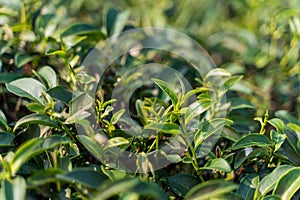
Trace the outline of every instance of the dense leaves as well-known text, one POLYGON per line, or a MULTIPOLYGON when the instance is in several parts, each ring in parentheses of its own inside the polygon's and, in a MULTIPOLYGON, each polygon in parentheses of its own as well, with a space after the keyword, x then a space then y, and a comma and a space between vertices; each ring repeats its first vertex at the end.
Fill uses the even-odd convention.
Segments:
POLYGON ((290 0, 269 1, 243 0, 239 1, 197 0, 186 1, 174 0, 148 1, 105 1, 91 0, 69 1, 60 0, 48 1, 25 0, 19 1, 0 1, 0 199, 128 199, 132 200, 145 199, 247 199, 251 200, 280 199, 300 199, 300 81, 299 68, 300 5, 298 1, 290 0), (133 40, 128 40, 123 34, 135 29, 133 40), (164 27, 168 28, 162 38, 156 36, 164 27), (189 40, 188 36, 202 45, 204 49, 189 40), (161 27, 154 29, 138 29, 144 27, 161 27), (185 33, 184 39, 177 36, 185 33), (182 32, 178 34, 170 28, 182 32))

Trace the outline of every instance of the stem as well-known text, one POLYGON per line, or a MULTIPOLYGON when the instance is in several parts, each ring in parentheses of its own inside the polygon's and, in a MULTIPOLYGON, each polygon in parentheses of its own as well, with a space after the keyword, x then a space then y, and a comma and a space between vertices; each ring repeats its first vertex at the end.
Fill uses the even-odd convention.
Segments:
POLYGON ((190 155, 189 151, 187 151, 188 155, 192 158, 192 165, 197 174, 201 181, 202 182, 204 182, 205 181, 203 177, 201 171, 202 173, 202 171, 199 166, 197 160, 196 150, 195 150, 194 146, 193 146, 191 141, 188 136, 185 125, 184 124, 182 118, 178 117, 178 120, 181 126, 183 133, 184 136, 192 153, 192 155, 190 155))
POLYGON ((61 126, 62 126, 62 130, 64 130, 70 138, 74 141, 76 141, 74 137, 68 128, 60 119, 56 118, 56 119, 61 126))

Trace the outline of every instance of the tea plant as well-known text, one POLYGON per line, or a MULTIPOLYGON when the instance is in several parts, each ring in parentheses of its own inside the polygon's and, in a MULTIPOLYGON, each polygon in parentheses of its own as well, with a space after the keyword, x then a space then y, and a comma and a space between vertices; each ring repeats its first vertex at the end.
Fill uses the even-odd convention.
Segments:
MULTIPOLYGON (((249 0, 237 1, 175 1, 163 0, 159 2, 107 1, 86 0, 78 1, 46 1, 24 0, 11 2, 0 0, 0 153, 0 199, 205 199, 300 199, 300 132, 299 107, 299 2, 290 0, 274 2, 249 0), (84 61, 98 44, 123 32, 145 26, 171 27, 186 33, 202 44, 212 56, 218 67, 203 73, 196 73, 193 65, 179 55, 159 49, 138 49, 122 54, 110 64, 101 77, 88 71, 84 61), (159 67, 170 66, 174 71, 151 78, 149 84, 144 83, 142 77, 148 76, 147 71, 133 71, 140 66, 150 66, 149 63, 160 64, 159 67)), ((104 58, 98 65, 107 65, 104 58)), ((184 41, 177 40, 180 45, 184 46, 184 41)))

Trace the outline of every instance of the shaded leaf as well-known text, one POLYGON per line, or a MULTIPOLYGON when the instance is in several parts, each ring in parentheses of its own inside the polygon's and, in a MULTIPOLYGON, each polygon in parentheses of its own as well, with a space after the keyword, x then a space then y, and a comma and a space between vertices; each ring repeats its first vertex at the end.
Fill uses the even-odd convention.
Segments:
POLYGON ((53 135, 46 138, 35 138, 30 140, 22 145, 15 153, 12 160, 11 161, 11 170, 12 174, 14 174, 20 169, 21 165, 34 156, 40 154, 46 150, 50 149, 58 145, 70 143, 72 142, 66 137, 61 136, 57 135, 53 135))
POLYGON ((77 24, 71 25, 71 26, 66 29, 66 30, 61 33, 62 37, 64 37, 72 35, 80 35, 89 34, 89 33, 97 31, 97 29, 95 27, 88 24, 83 23, 79 23, 77 24))
POLYGON ((178 195, 182 197, 184 197, 188 192, 190 190, 196 185, 197 185, 198 181, 195 177, 189 174, 185 174, 181 173, 173 176, 168 177, 168 179, 169 185, 172 190, 173 191, 178 195))
POLYGON ((0 73, 0 83, 5 83, 3 84, 11 82, 18 79, 22 77, 22 74, 12 73, 0 73))
POLYGON ((103 148, 102 148, 100 143, 97 142, 92 138, 88 136, 82 135, 78 135, 76 136, 78 139, 83 145, 93 156, 99 160, 102 160, 103 158, 104 152, 103 148))
POLYGON ((186 200, 191 199, 204 200, 212 198, 216 198, 221 195, 224 194, 229 193, 237 188, 237 185, 231 182, 223 180, 210 180, 212 181, 207 181, 203 183, 201 183, 192 188, 186 195, 185 198, 186 200))
POLYGON ((55 87, 54 87, 48 90, 47 93, 53 98, 57 100, 63 101, 64 102, 68 104, 69 104, 69 103, 72 99, 72 93, 67 90, 61 86, 60 85, 55 87))
POLYGON ((169 200, 168 196, 164 193, 158 185, 154 183, 143 182, 137 178, 131 178, 129 179, 125 179, 112 182, 107 182, 101 186, 100 187, 97 192, 98 192, 96 196, 91 199, 98 200, 105 200, 117 195, 120 195, 128 193, 137 193, 135 194, 146 196, 147 198, 159 200, 169 200))
POLYGON ((232 148, 234 150, 242 148, 252 147, 253 146, 257 146, 261 147, 268 146, 271 144, 269 139, 264 135, 254 133, 252 134, 248 134, 244 136, 233 145, 232 148))
POLYGON ((52 168, 48 168, 50 169, 40 170, 36 172, 27 179, 27 181, 28 185, 32 186, 36 186, 43 185, 53 182, 57 182, 56 175, 63 173, 64 172, 60 169, 52 168))
POLYGON ((13 144, 11 144, 15 137, 14 135, 7 132, 4 132, 0 131, 0 147, 6 146, 10 146, 13 144))
POLYGON ((237 192, 243 199, 248 200, 253 200, 255 195, 256 188, 258 187, 259 180, 259 176, 256 174, 250 174, 242 178, 242 180, 240 182, 239 187, 237 191, 237 192))
POLYGON ((90 168, 79 168, 63 174, 56 174, 56 178, 59 180, 67 182, 72 183, 80 184, 87 187, 95 189, 101 185, 107 178, 106 176, 101 173, 90 168))

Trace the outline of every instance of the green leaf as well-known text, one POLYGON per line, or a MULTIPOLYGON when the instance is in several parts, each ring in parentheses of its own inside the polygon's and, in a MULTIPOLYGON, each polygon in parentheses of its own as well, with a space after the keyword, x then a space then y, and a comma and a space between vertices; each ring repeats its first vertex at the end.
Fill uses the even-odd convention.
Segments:
POLYGON ((281 200, 281 198, 279 196, 275 195, 269 195, 264 197, 263 196, 262 200, 281 200))
POLYGON ((44 86, 45 84, 47 89, 52 88, 56 86, 57 86, 58 82, 58 77, 57 79, 56 73, 52 68, 48 66, 45 66, 43 67, 37 71, 38 78, 44 83, 44 86))
POLYGON ((161 91, 163 91, 168 95, 172 102, 174 107, 177 105, 178 99, 177 95, 170 85, 168 83, 161 80, 152 78, 151 80, 163 90, 161 91))
POLYGON ((75 123, 75 122, 86 118, 91 115, 89 111, 86 111, 91 108, 93 101, 91 97, 87 94, 86 93, 82 93, 82 94, 74 98, 70 103, 70 115, 65 122, 68 123, 75 123))
POLYGON ((7 130, 8 126, 7 123, 8 123, 5 115, 0 108, 0 126, 1 126, 7 130))
POLYGON ((129 17, 130 13, 130 11, 128 10, 121 12, 120 12, 115 9, 110 9, 107 14, 106 19, 106 26, 108 35, 111 36, 116 35, 121 33, 129 17))
POLYGON ((17 121, 13 130, 15 132, 18 127, 23 126, 27 126, 29 124, 34 124, 50 126, 59 129, 61 129, 55 121, 51 120, 51 118, 49 116, 41 114, 29 114, 31 115, 26 115, 26 116, 17 121))
POLYGON ((245 200, 253 200, 255 195, 256 188, 258 187, 259 180, 259 176, 256 174, 250 174, 244 177, 243 177, 239 184, 239 189, 238 187, 237 193, 245 200))
POLYGON ((144 127, 146 129, 154 130, 159 132, 171 134, 177 134, 181 132, 180 129, 179 125, 176 125, 178 124, 168 122, 164 123, 157 123, 153 122, 149 124, 144 127))
POLYGON ((106 176, 99 172, 91 168, 78 168, 63 174, 57 174, 56 177, 59 180, 64 181, 69 183, 73 183, 80 184, 87 187, 95 189, 101 185, 107 178, 106 176))
POLYGON ((282 133, 284 130, 284 125, 283 121, 277 118, 273 118, 273 119, 268 120, 269 125, 270 124, 274 127, 275 127, 277 131, 282 133))
POLYGON ((64 102, 68 104, 69 104, 69 103, 72 99, 72 93, 67 90, 61 86, 60 85, 55 87, 54 87, 48 90, 47 93, 53 98, 57 100, 63 101, 64 102))
POLYGON ((221 136, 230 140, 234 142, 237 142, 240 138, 240 134, 234 129, 230 126, 224 126, 222 131, 221 136))
POLYGON ((274 151, 276 151, 281 147, 284 142, 286 138, 286 135, 281 133, 278 133, 278 131, 272 130, 270 132, 270 137, 272 141, 275 145, 275 147, 274 151))
POLYGON ((231 73, 230 73, 224 69, 220 68, 216 68, 210 71, 206 74, 206 80, 208 77, 217 76, 226 76, 224 77, 228 76, 231 76, 231 73))
POLYGON ((300 189, 300 167, 296 167, 287 171, 281 176, 277 182, 273 191, 273 195, 277 195, 281 197, 283 199, 291 199, 294 194, 300 189))
POLYGON ((212 181, 207 181, 199 184, 194 187, 186 194, 185 199, 186 200, 193 199, 202 200, 206 200, 212 198, 217 198, 221 195, 228 193, 229 193, 237 188, 237 185, 231 182, 223 180, 210 180, 212 181))
POLYGON ((22 74, 12 73, 0 73, 0 83, 5 84, 13 81, 18 79, 22 77, 22 74))
POLYGON ((238 98, 232 98, 228 100, 231 102, 231 110, 242 109, 246 109, 244 108, 251 109, 255 109, 255 106, 254 106, 249 102, 246 100, 238 98))
POLYGON ((201 167, 201 169, 214 170, 218 170, 223 171, 228 173, 231 172, 231 168, 227 161, 225 159, 221 158, 215 158, 217 159, 213 159, 207 162, 204 167, 201 167))
POLYGON ((254 133, 252 134, 248 134, 244 136, 233 145, 232 148, 234 150, 242 148, 245 148, 255 146, 263 147, 271 145, 271 143, 269 139, 264 135, 254 133))
POLYGON ((40 104, 45 105, 45 101, 42 97, 42 93, 45 92, 45 87, 38 81, 34 79, 30 78, 22 78, 17 80, 16 80, 7 84, 6 85, 7 90, 12 93, 18 96, 24 97, 34 101, 37 102, 42 103, 40 104))
POLYGON ((77 23, 79 24, 74 24, 72 25, 62 32, 61 36, 64 37, 72 35, 83 35, 95 32, 96 31, 101 31, 96 29, 98 28, 95 28, 95 27, 88 24, 82 23, 77 23))
POLYGON ((155 183, 143 182, 137 178, 131 178, 129 179, 125 179, 112 182, 107 182, 101 185, 97 192, 97 195, 92 198, 94 200, 105 200, 115 196, 118 195, 130 194, 135 193, 144 197, 146 197, 150 199, 161 200, 167 200, 169 199, 167 195, 162 191, 160 187, 156 184, 155 183))
POLYGON ((240 81, 243 77, 244 76, 233 76, 226 78, 226 79, 223 84, 224 85, 224 89, 227 90, 228 90, 235 84, 240 81))
POLYGON ((49 183, 55 182, 57 181, 56 176, 57 175, 62 173, 64 172, 60 169, 52 168, 48 168, 50 169, 40 170, 36 172, 27 179, 27 182, 29 186, 36 186, 45 185, 49 183))
POLYGON ((22 145, 15 153, 11 161, 11 170, 12 174, 15 174, 25 162, 34 156, 42 153, 47 150, 59 145, 71 143, 70 139, 66 137, 61 136, 57 135, 53 135, 46 138, 35 138, 30 140, 22 145))
POLYGON ((235 160, 234 164, 234 168, 236 169, 240 167, 243 163, 243 162, 247 160, 247 161, 251 161, 251 159, 256 158, 266 158, 268 157, 270 153, 268 149, 262 148, 254 148, 247 156, 246 153, 246 149, 243 150, 239 152, 235 160))
POLYGON ((4 199, 11 200, 25 200, 26 194, 26 182, 24 178, 20 176, 19 176, 11 180, 3 180, 1 186, 3 187, 2 190, 4 199))
POLYGON ((130 143, 129 142, 128 140, 122 137, 114 137, 110 139, 109 139, 106 145, 105 144, 105 148, 111 148, 116 147, 130 143))
POLYGON ((188 192, 190 190, 196 185, 197 185, 198 181, 195 177, 189 174, 185 174, 181 173, 173 176, 168 177, 168 180, 170 188, 178 195, 182 197, 184 197, 188 192))
POLYGON ((16 52, 14 59, 15 65, 19 68, 28 63, 29 61, 30 63, 33 59, 34 58, 22 52, 18 52, 17 54, 16 52))
POLYGON ((49 49, 45 54, 48 55, 57 55, 63 58, 67 57, 66 56, 66 52, 62 50, 49 49))
POLYGON ((13 144, 11 144, 15 137, 15 136, 7 132, 0 131, 0 147, 10 146, 13 144))
POLYGON ((96 140, 88 136, 82 135, 78 135, 76 136, 78 139, 83 145, 95 158, 99 160, 103 160, 104 152, 104 151, 100 143, 96 142, 96 140))
POLYGON ((122 109, 120 110, 113 114, 113 115, 110 121, 111 124, 116 124, 124 113, 125 111, 125 109, 122 109))
POLYGON ((282 175, 293 167, 289 165, 281 165, 273 170, 273 172, 269 174, 262 179, 258 185, 258 191, 260 196, 265 196, 266 194, 274 189, 275 185, 279 179, 282 175))
POLYGON ((45 106, 40 104, 41 103, 37 103, 33 102, 32 103, 28 103, 26 106, 28 109, 29 110, 33 112, 41 114, 45 114, 45 106))
POLYGON ((283 110, 278 110, 280 111, 275 112, 275 116, 279 118, 285 122, 286 123, 292 123, 300 125, 299 121, 296 119, 298 118, 296 118, 287 111, 283 110))

